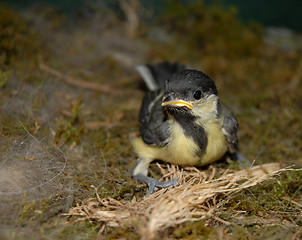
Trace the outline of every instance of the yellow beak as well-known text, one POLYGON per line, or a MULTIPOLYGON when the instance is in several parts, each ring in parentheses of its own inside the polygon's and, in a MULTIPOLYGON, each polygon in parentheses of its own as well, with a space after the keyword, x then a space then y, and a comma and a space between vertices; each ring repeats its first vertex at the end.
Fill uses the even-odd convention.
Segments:
POLYGON ((179 99, 174 99, 170 101, 165 101, 165 99, 167 98, 163 97, 162 102, 162 106, 180 107, 185 107, 191 110, 193 109, 193 105, 190 103, 186 101, 179 99))

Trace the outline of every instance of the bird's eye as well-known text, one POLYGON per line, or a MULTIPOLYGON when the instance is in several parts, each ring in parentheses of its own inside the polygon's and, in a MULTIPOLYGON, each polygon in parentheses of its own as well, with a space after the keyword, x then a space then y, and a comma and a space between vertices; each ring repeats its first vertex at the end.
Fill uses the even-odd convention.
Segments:
POLYGON ((202 94, 200 90, 196 90, 198 91, 195 91, 193 96, 196 100, 200 100, 202 96, 202 94))

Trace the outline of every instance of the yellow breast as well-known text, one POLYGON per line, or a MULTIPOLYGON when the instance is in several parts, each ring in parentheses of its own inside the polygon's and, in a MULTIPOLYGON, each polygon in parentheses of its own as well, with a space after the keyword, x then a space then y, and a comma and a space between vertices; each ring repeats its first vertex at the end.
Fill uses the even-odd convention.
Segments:
POLYGON ((222 124, 219 119, 215 119, 211 121, 206 122, 208 123, 207 124, 203 124, 203 126, 207 134, 208 141, 207 146, 205 153, 200 160, 199 166, 201 166, 206 165, 222 158, 225 153, 226 153, 228 149, 228 145, 224 134, 221 129, 222 129, 222 124))
POLYGON ((166 145, 164 149, 161 149, 160 153, 163 158, 164 159, 160 158, 163 160, 170 163, 178 165, 189 165, 193 166, 197 164, 198 164, 199 159, 196 154, 197 153, 199 148, 197 144, 194 142, 192 138, 186 136, 182 127, 175 121, 174 120, 171 124, 170 129, 171 135, 169 143, 166 145))
POLYGON ((169 143, 163 147, 154 146, 150 146, 144 143, 141 138, 137 138, 132 141, 135 150, 138 154, 140 158, 150 159, 148 160, 151 161, 155 159, 159 159, 169 163, 178 165, 187 166, 200 166, 208 164, 215 161, 219 159, 224 155, 227 150, 227 144, 224 135, 221 130, 221 126, 218 121, 211 121, 205 126, 205 130, 208 134, 208 142, 207 147, 205 153, 199 158, 196 154, 199 148, 192 138, 186 136, 181 126, 174 120, 171 124, 170 129, 171 135, 169 143))
POLYGON ((138 154, 140 158, 152 160, 157 159, 162 160, 169 163, 179 165, 189 165, 193 166, 198 164, 199 159, 196 155, 198 148, 197 144, 190 138, 185 136, 183 130, 177 123, 176 123, 171 125, 171 136, 169 142, 166 146, 161 147, 155 146, 151 146, 144 143, 141 138, 136 138, 132 140, 132 144, 135 150, 138 154))

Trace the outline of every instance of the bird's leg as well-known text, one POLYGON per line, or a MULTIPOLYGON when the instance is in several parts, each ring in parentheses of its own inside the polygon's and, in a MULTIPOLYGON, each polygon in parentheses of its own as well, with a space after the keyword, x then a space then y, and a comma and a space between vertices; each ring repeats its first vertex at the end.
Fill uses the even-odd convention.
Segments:
POLYGON ((176 179, 171 180, 167 182, 162 182, 155 179, 147 176, 147 175, 149 164, 152 160, 147 159, 143 158, 144 159, 139 159, 138 161, 132 170, 132 174, 133 176, 138 182, 147 184, 149 188, 147 195, 151 194, 159 188, 164 188, 178 185, 178 180, 176 179))

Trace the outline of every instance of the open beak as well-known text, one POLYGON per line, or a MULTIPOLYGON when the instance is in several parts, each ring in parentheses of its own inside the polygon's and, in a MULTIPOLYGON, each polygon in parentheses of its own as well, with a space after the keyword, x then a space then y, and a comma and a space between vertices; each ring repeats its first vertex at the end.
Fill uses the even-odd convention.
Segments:
POLYGON ((185 107, 191 110, 193 109, 193 105, 190 103, 186 101, 179 99, 175 98, 170 95, 171 96, 164 96, 162 99, 162 106, 175 107, 185 107))

